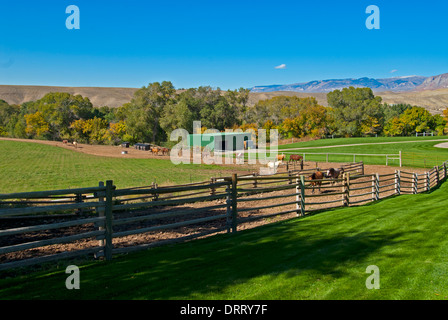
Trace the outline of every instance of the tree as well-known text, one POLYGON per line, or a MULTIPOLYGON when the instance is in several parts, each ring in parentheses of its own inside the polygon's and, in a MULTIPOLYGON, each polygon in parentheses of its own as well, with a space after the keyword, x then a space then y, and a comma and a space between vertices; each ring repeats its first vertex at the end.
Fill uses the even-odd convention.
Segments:
POLYGON ((258 101, 249 111, 250 116, 249 121, 256 122, 261 125, 268 120, 272 121, 276 124, 280 124, 287 118, 291 119, 298 116, 300 112, 309 108, 317 106, 318 104, 317 100, 313 97, 300 98, 295 96, 279 96, 269 99, 258 101))
POLYGON ((49 133, 50 127, 49 123, 45 120, 44 115, 39 111, 35 112, 37 113, 29 114, 25 115, 26 125, 26 134, 27 134, 34 137, 41 138, 45 138, 49 133))
POLYGON ((363 124, 372 122, 371 118, 375 118, 378 123, 381 123, 384 116, 381 104, 381 97, 375 97, 371 89, 369 88, 358 88, 351 87, 342 89, 342 91, 338 90, 333 91, 327 94, 327 98, 328 104, 332 107, 335 121, 339 133, 348 136, 360 136, 363 131, 363 124))
POLYGON ((230 90, 230 89, 226 92, 225 97, 230 105, 237 110, 237 118, 239 123, 244 123, 249 119, 247 111, 250 91, 250 89, 240 88, 237 90, 230 90))
POLYGON ((446 124, 443 131, 446 134, 448 134, 448 108, 446 108, 443 112, 443 118, 446 122, 446 124))
POLYGON ((13 136, 14 129, 13 131, 13 129, 17 121, 18 117, 20 113, 20 107, 15 105, 9 105, 6 101, 2 100, 0 100, 0 136, 13 136))
POLYGON ((171 103, 175 96, 175 89, 171 82, 165 81, 161 83, 157 82, 151 83, 146 87, 143 87, 135 92, 127 111, 126 120, 130 133, 135 139, 147 140, 149 138, 154 143, 160 142, 162 140, 160 124, 160 120, 163 110, 168 103, 171 103))
POLYGON ((80 119, 81 120, 76 120, 72 123, 70 127, 74 130, 74 136, 77 141, 88 143, 94 143, 99 144, 104 142, 107 138, 107 132, 109 124, 106 120, 99 118, 95 117, 95 118, 86 120, 80 119))
POLYGON ((387 122, 385 126, 384 133, 389 136, 404 135, 410 135, 416 132, 438 131, 441 135, 447 122, 441 115, 431 115, 431 113, 424 108, 420 107, 413 107, 405 110, 399 117, 394 117, 387 122))
POLYGON ((88 98, 84 98, 79 95, 72 95, 68 93, 63 93, 58 92, 54 93, 48 93, 41 99, 23 104, 21 109, 22 114, 33 114, 39 111, 49 125, 47 137, 49 139, 55 139, 53 140, 68 138, 71 136, 70 125, 73 121, 81 119, 90 119, 94 117, 94 109, 92 104, 88 98))
POLYGON ((162 129, 166 132, 167 136, 170 136, 171 132, 176 129, 183 129, 187 130, 193 127, 193 121, 195 121, 194 115, 192 111, 185 100, 181 100, 177 102, 168 103, 163 110, 162 115, 160 121, 160 125, 162 129))

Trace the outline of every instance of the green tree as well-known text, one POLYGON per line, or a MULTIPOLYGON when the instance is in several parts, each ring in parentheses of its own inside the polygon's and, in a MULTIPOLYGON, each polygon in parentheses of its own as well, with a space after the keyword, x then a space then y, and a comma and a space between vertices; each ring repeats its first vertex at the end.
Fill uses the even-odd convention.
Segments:
POLYGON ((372 117, 379 123, 383 122, 384 115, 381 103, 381 97, 375 97, 371 89, 369 88, 358 88, 351 87, 340 90, 336 90, 327 94, 327 99, 328 103, 332 108, 336 125, 340 134, 347 136, 360 136, 363 132, 363 126, 367 122, 372 124, 372 117))
POLYGON ((171 82, 165 81, 161 83, 157 82, 151 83, 146 87, 143 87, 135 92, 129 106, 127 106, 126 123, 128 127, 128 133, 132 135, 136 139, 143 141, 149 140, 155 143, 162 141, 165 136, 161 135, 163 131, 160 126, 160 119, 163 113, 164 107, 173 101, 176 91, 171 82))

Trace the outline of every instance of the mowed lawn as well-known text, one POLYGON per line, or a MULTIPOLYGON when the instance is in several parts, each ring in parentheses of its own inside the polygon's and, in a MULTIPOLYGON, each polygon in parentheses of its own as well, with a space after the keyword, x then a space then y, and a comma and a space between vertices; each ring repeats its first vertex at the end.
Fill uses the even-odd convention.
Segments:
POLYGON ((180 244, 167 246, 119 257, 108 263, 102 262, 76 263, 80 268, 80 290, 66 290, 65 283, 66 278, 65 267, 74 262, 60 263, 59 268, 20 276, 3 275, 4 279, 0 280, 0 299, 174 299, 178 300, 201 299, 255 299, 279 300, 286 299, 391 299, 439 299, 448 300, 448 196, 448 182, 429 194, 405 195, 387 199, 367 206, 338 209, 231 234, 226 234, 180 244), (366 268, 373 265, 379 268, 379 289, 368 289, 365 282, 371 274, 366 272, 366 268))
MULTIPOLYGON (((389 137, 367 138, 348 138, 326 139, 295 143, 278 146, 281 154, 283 149, 285 154, 298 153, 296 154, 308 153, 305 160, 314 161, 326 161, 326 153, 329 153, 329 162, 353 162, 353 156, 347 155, 331 155, 331 153, 364 154, 385 154, 396 155, 402 150, 402 165, 409 167, 424 167, 429 168, 436 165, 441 165, 444 161, 448 160, 448 149, 439 148, 433 147, 439 143, 448 142, 448 136, 432 136, 427 137, 389 137), (323 153, 320 155, 313 155, 310 153, 323 153)), ((367 164, 377 164, 386 165, 386 160, 385 156, 363 156, 357 155, 355 161, 362 161, 367 164)), ((389 160, 389 165, 399 166, 399 160, 389 160)))
POLYGON ((112 158, 89 155, 58 147, 34 143, 11 141, 0 141, 0 193, 4 193, 51 190, 98 186, 99 181, 113 180, 117 188, 145 186, 155 182, 161 185, 177 184, 210 180, 211 176, 230 175, 233 169, 229 167, 204 165, 186 164, 175 165, 168 160, 156 159, 128 159, 112 158))

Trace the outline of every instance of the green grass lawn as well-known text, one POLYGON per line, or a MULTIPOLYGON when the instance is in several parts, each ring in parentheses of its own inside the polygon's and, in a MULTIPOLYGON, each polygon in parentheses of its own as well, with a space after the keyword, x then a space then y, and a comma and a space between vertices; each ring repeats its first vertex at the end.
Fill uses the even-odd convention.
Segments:
POLYGON ((446 183, 430 194, 407 195, 391 198, 365 206, 339 209, 230 234, 226 234, 180 244, 162 247, 114 258, 111 262, 98 262, 80 263, 80 290, 66 290, 65 285, 65 267, 69 264, 60 263, 59 269, 6 278, 0 280, 0 299, 208 299, 268 299, 391 299, 448 299, 448 211, 448 184, 446 183), (365 269, 371 265, 378 266, 380 273, 380 289, 367 289, 365 284, 368 276, 365 269))
POLYGON ((0 193, 36 191, 98 186, 99 181, 113 180, 115 185, 119 188, 150 185, 154 181, 160 185, 188 183, 208 180, 213 176, 230 176, 233 168, 218 166, 189 164, 173 165, 170 160, 154 159, 128 159, 112 158, 89 155, 53 146, 31 143, 11 141, 0 141, 0 193))
MULTIPOLYGON (((444 161, 448 160, 448 149, 436 148, 433 146, 446 141, 429 141, 432 140, 448 140, 447 136, 439 137, 389 137, 367 138, 348 138, 324 139, 278 146, 280 150, 287 150, 286 152, 300 153, 325 153, 320 155, 316 155, 306 154, 306 160, 313 161, 326 161, 326 153, 330 153, 329 158, 329 162, 353 162, 353 156, 345 155, 331 155, 331 153, 370 154, 397 154, 402 150, 402 165, 409 167, 424 167, 429 168, 436 165, 441 165, 444 161), (305 148, 307 149, 293 150, 295 148, 305 148), (391 144, 374 144, 386 142, 391 144), (339 145, 348 145, 350 146, 336 147, 339 145), (334 146, 329 148, 321 148, 325 146, 334 146), (361 146, 355 144, 370 144, 361 146)), ((386 157, 370 156, 357 156, 355 161, 363 161, 367 164, 378 164, 385 165, 386 161, 386 157)), ((398 160, 390 160, 388 165, 399 165, 398 160)))

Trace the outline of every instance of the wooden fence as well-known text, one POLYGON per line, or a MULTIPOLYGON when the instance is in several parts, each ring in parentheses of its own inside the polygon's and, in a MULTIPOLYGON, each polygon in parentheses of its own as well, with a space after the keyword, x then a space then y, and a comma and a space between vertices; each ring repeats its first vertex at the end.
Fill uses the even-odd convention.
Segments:
POLYGON ((291 149, 284 149, 282 150, 278 150, 278 154, 297 154, 302 156, 304 161, 310 161, 331 162, 344 162, 352 160, 354 164, 355 163, 361 159, 372 158, 378 157, 379 158, 384 158, 386 167, 390 163, 396 164, 400 167, 402 167, 402 153, 400 150, 398 154, 371 154, 349 153, 332 153, 326 152, 322 153, 310 152, 306 152, 298 150, 292 152, 291 149), (397 160, 393 162, 393 160, 397 160))
POLYGON ((91 188, 8 194, 0 194, 0 270, 32 265, 67 258, 89 255, 110 260, 114 255, 218 233, 232 232, 249 227, 256 221, 269 221, 278 216, 289 218, 338 207, 360 205, 395 195, 426 192, 437 186, 447 178, 447 162, 423 174, 400 171, 384 175, 365 175, 363 163, 346 165, 344 177, 333 180, 325 179, 314 181, 321 183, 319 192, 319 186, 312 186, 309 178, 310 172, 315 170, 282 172, 268 176, 254 175, 213 178, 209 181, 178 186, 159 187, 155 184, 144 187, 117 189, 111 180, 91 188))

